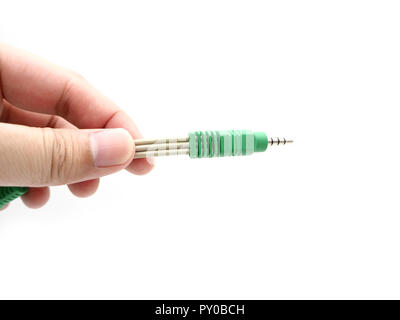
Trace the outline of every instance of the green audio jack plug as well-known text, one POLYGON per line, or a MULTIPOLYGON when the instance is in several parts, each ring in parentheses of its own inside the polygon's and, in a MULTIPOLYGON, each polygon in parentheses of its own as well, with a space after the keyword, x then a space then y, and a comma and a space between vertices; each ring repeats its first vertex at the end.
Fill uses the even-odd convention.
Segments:
MULTIPOLYGON (((183 155, 189 155, 190 158, 209 158, 235 156, 245 156, 253 154, 255 152, 262 152, 266 151, 268 147, 288 144, 294 142, 285 138, 268 138, 266 134, 262 132, 254 132, 247 130, 231 130, 229 131, 201 131, 191 132, 188 136, 179 138, 149 139, 141 139, 135 140, 136 151, 134 157, 135 159, 160 156, 183 155)), ((0 187, 0 208, 20 196, 27 192, 28 188, 18 187, 0 187)))
POLYGON ((233 130, 229 131, 198 131, 189 133, 188 137, 161 139, 145 139, 135 140, 136 150, 135 158, 142 158, 159 156, 178 155, 188 155, 192 158, 208 158, 251 155, 255 152, 264 152, 270 146, 277 145, 283 145, 294 142, 285 138, 268 138, 266 134, 262 132, 254 132, 247 130, 233 130))

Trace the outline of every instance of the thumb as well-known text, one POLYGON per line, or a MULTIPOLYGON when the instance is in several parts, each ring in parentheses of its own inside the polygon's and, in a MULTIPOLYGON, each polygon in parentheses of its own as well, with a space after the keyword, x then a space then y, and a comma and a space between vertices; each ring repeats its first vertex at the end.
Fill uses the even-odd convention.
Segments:
POLYGON ((129 165, 133 158, 135 148, 133 139, 129 133, 123 129, 82 130, 70 129, 35 128, 23 126, 0 123, 0 185, 7 186, 42 186, 68 184, 93 179, 119 171, 129 165))

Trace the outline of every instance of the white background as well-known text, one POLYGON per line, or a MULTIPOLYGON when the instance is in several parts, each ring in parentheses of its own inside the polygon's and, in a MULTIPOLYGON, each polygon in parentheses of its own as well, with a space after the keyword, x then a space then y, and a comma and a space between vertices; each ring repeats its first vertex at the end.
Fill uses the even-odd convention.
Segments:
POLYGON ((53 188, 49 205, 37 211, 26 209, 19 200, 0 215, 0 298, 374 298, 400 298, 399 110, 400 106, 400 7, 397 1, 26 1, 1 1, 0 40, 26 49, 80 73, 128 112, 147 137, 181 136, 195 130, 249 129, 294 138, 295 144, 270 150, 250 157, 193 161, 186 157, 160 158, 154 171, 147 176, 139 177, 122 172, 103 179, 98 194, 87 199, 74 198, 65 187, 53 188))

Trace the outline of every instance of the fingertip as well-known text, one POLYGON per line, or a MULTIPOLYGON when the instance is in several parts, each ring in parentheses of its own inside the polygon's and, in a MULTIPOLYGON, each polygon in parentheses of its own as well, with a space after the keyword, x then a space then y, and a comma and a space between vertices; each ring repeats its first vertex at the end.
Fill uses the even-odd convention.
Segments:
POLYGON ((83 198, 88 197, 94 194, 97 190, 99 185, 100 179, 92 179, 94 180, 89 180, 76 183, 68 185, 68 187, 72 194, 78 197, 83 198))
POLYGON ((113 129, 108 129, 95 132, 90 135, 90 143, 92 155, 95 167, 100 168, 125 165, 131 162, 134 154, 134 142, 132 137, 126 129, 120 128, 113 129))
POLYGON ((150 172, 154 167, 154 159, 152 158, 146 158, 142 159, 134 159, 131 163, 127 168, 128 171, 134 174, 139 175, 144 175, 150 172))
MULTIPOLYGON (((107 123, 107 128, 125 128, 129 132, 133 139, 139 139, 143 137, 143 136, 135 124, 125 112, 120 109, 107 123)), ((144 175, 150 172, 154 167, 154 162, 153 158, 149 158, 145 159, 135 159, 131 161, 129 165, 126 169, 130 172, 137 175, 144 175)))
POLYGON ((155 159, 151 157, 149 158, 145 158, 145 159, 148 163, 151 168, 153 168, 155 164, 155 159))
POLYGON ((40 208, 45 205, 48 201, 50 197, 50 191, 49 187, 34 187, 36 188, 30 187, 32 188, 29 188, 27 193, 24 194, 21 198, 25 205, 28 207, 32 209, 36 209, 40 208))

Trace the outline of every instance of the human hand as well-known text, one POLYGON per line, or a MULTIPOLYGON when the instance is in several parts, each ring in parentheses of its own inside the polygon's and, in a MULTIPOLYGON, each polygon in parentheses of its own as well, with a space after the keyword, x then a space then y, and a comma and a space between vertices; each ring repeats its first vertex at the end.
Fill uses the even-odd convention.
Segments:
POLYGON ((132 120, 117 106, 97 91, 84 79, 73 72, 51 64, 37 57, 6 45, 0 43, 0 186, 30 186, 29 191, 21 198, 28 207, 37 208, 45 204, 49 197, 49 186, 67 184, 71 192, 78 197, 85 197, 93 194, 97 190, 100 177, 125 169, 134 174, 145 174, 153 168, 152 159, 133 159, 135 151, 133 139, 142 137, 132 120))

